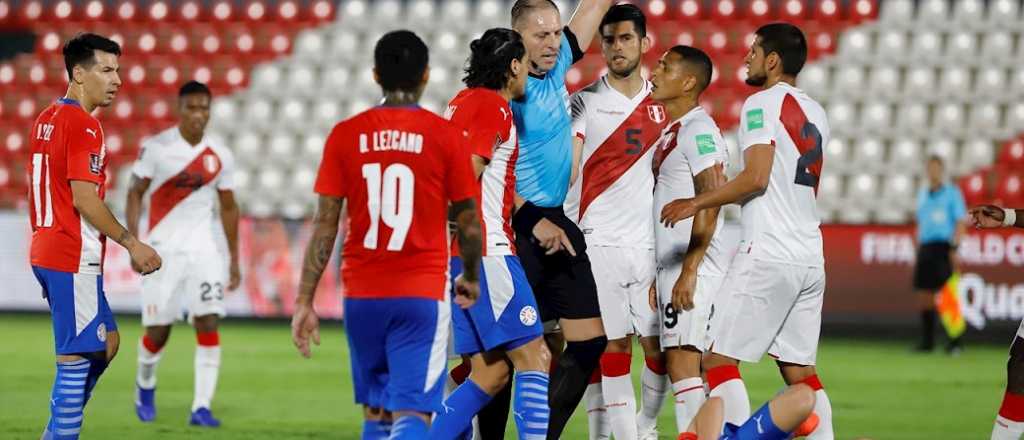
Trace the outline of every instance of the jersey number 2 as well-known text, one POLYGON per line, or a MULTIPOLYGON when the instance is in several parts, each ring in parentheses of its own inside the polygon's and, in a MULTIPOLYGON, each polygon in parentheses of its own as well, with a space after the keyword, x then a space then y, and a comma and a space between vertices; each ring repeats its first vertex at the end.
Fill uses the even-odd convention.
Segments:
POLYGON ((367 199, 370 224, 362 244, 367 249, 378 249, 379 224, 380 220, 392 230, 387 246, 388 251, 401 251, 404 246, 405 240, 412 222, 414 203, 414 174, 408 166, 398 163, 392 164, 382 171, 379 163, 363 164, 362 175, 367 185, 367 199))
POLYGON ((808 120, 805 114, 796 101, 790 94, 784 98, 781 114, 781 121, 791 138, 795 143, 800 153, 795 174, 795 184, 812 187, 816 193, 823 164, 822 136, 817 126, 808 120))

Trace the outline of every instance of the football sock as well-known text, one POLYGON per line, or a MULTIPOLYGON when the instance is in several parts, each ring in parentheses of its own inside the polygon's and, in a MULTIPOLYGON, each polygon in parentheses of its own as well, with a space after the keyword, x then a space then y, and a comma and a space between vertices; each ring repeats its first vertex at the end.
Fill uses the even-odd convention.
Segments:
POLYGON ((390 422, 388 422, 377 420, 364 420, 362 435, 360 440, 387 440, 390 434, 391 426, 390 422))
POLYGON ((462 438, 462 434, 472 427, 473 417, 492 399, 471 378, 462 383, 443 403, 443 411, 436 414, 431 427, 429 438, 435 440, 462 438))
POLYGON ((991 436, 991 440, 1019 440, 1024 432, 1024 395, 1016 394, 1006 391, 993 428, 991 436))
POLYGON ((217 383, 221 356, 221 348, 219 344, 219 335, 217 331, 201 333, 197 332, 197 345, 195 355, 194 400, 192 406, 193 412, 201 408, 209 409, 213 398, 217 383))
POLYGON ((789 438, 790 433, 784 431, 779 428, 772 419, 769 404, 765 403, 753 416, 751 416, 746 422, 739 426, 734 437, 742 439, 773 440, 785 440, 789 438))
POLYGON ((811 440, 833 440, 835 437, 832 424, 832 410, 830 401, 817 375, 813 375, 801 381, 811 387, 815 392, 815 397, 814 414, 818 417, 819 421, 817 428, 806 437, 811 440))
POLYGON ((602 388, 605 406, 613 435, 617 439, 633 439, 637 438, 636 400, 630 373, 631 354, 627 353, 604 353, 600 359, 600 366, 602 373, 602 388))
POLYGON ((641 407, 637 419, 637 425, 641 433, 656 429, 658 416, 664 403, 669 384, 666 367, 663 359, 647 357, 645 361, 645 366, 641 376, 642 400, 641 407))
POLYGON ((504 439, 511 404, 513 384, 511 380, 506 386, 493 397, 477 414, 477 420, 481 439, 504 439))
POLYGON ((406 415, 398 418, 393 422, 389 440, 422 440, 428 438, 428 426, 426 421, 419 417, 414 415, 406 415))
POLYGON ((676 382, 672 384, 674 399, 675 418, 677 426, 677 432, 685 432, 696 415, 699 409, 706 399, 702 379, 699 377, 691 377, 676 382))
POLYGON ((56 375, 51 395, 50 416, 44 437, 56 440, 71 439, 78 439, 83 420, 83 413, 87 383, 91 366, 91 361, 86 359, 56 363, 56 375))
POLYGON ((598 365, 599 360, 607 345, 607 339, 604 335, 588 340, 567 342, 565 350, 559 358, 557 366, 552 373, 550 383, 549 400, 551 415, 547 439, 557 439, 561 437, 562 432, 581 399, 591 374, 598 365))
POLYGON ((91 397, 92 392, 97 384, 99 379, 105 371, 109 364, 107 360, 107 355, 105 351, 99 351, 83 354, 83 357, 89 360, 90 367, 87 374, 84 393, 84 403, 87 404, 91 397))
POLYGON ((710 390, 709 397, 722 397, 724 405, 724 421, 739 426, 750 417, 750 407, 749 398, 737 366, 733 365, 728 365, 713 368, 706 373, 710 390))
POLYGON ((610 438, 611 433, 604 404, 604 399, 602 393, 601 372, 598 367, 592 374, 584 395, 584 401, 588 419, 588 431, 590 440, 606 440, 610 438))
POLYGON ((138 363, 136 381, 139 387, 147 390, 155 388, 157 381, 157 367, 161 357, 162 346, 156 344, 148 336, 144 335, 139 342, 137 359, 138 363))
POLYGON ((548 431, 550 412, 548 403, 549 383, 549 376, 546 372, 536 371, 525 371, 514 374, 514 411, 519 440, 545 440, 548 431))

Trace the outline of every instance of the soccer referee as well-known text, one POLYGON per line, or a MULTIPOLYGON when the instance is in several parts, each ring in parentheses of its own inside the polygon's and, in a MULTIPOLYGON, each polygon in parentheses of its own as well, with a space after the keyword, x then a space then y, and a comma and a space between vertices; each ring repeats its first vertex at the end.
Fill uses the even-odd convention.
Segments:
POLYGON ((557 440, 582 397, 590 376, 596 367, 607 343, 598 305, 596 285, 586 253, 583 232, 563 213, 562 206, 568 190, 572 159, 572 138, 565 77, 572 64, 580 60, 596 34, 600 22, 611 5, 611 0, 582 0, 567 26, 562 26, 557 6, 551 0, 516 0, 511 11, 512 27, 522 36, 529 60, 529 75, 524 99, 510 103, 519 140, 519 155, 516 167, 516 193, 524 200, 511 221, 516 234, 516 250, 537 300, 541 322, 557 319, 568 343, 551 375, 549 390, 550 416, 547 438, 557 440))
MULTIPOLYGON (((963 196, 957 187, 945 179, 943 159, 933 154, 928 160, 927 169, 929 183, 926 188, 922 188, 918 195, 916 220, 919 247, 913 281, 913 285, 919 300, 922 329, 921 341, 915 350, 923 352, 931 352, 934 348, 934 336, 936 317, 935 296, 957 268, 956 250, 965 229, 967 212, 963 196)), ((958 339, 950 341, 947 350, 950 354, 957 354, 961 350, 958 339)))

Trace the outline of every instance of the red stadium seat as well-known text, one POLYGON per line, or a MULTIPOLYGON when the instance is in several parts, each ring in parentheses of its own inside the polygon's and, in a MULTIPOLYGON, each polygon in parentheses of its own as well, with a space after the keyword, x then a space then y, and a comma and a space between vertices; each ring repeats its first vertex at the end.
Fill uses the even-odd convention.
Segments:
POLYGON ((12 1, 8 0, 0 0, 0 28, 7 29, 15 29, 16 27, 14 10, 12 1))
POLYGON ((250 0, 242 5, 243 17, 244 20, 252 23, 258 23, 266 21, 272 14, 267 5, 263 2, 259 0, 250 0))
POLYGON ((337 12, 337 9, 335 3, 328 0, 312 0, 304 10, 302 14, 303 17, 314 22, 326 22, 334 20, 337 12))
POLYGON ((202 18, 206 18, 203 16, 204 10, 202 4, 194 0, 188 0, 176 5, 170 19, 184 23, 194 23, 202 18))
POLYGON ((959 186, 964 197, 965 203, 969 206, 974 206, 988 203, 990 201, 989 192, 987 188, 987 172, 983 171, 978 171, 963 177, 959 181, 959 186))
POLYGON ((810 13, 809 2, 804 0, 783 0, 780 2, 779 15, 779 19, 799 26, 806 20, 810 13))
POLYGON ((73 19, 73 15, 75 15, 76 4, 71 2, 70 0, 59 0, 47 4, 43 14, 42 20, 47 22, 60 23, 73 19))
POLYGON ((54 28, 40 25, 36 27, 35 33, 37 37, 35 47, 36 53, 60 53, 64 42, 60 33, 54 28))
POLYGON ((834 26, 820 26, 816 24, 806 23, 803 27, 808 46, 808 59, 812 60, 824 55, 830 54, 835 52, 838 41, 838 34, 834 26))
POLYGON ((673 13, 671 9, 674 2, 671 2, 667 0, 650 0, 642 7, 649 23, 648 27, 660 25, 662 21, 669 19, 673 13))
POLYGON ((38 0, 28 0, 21 3, 15 19, 18 24, 24 26, 29 26, 33 25, 42 19, 44 14, 44 3, 38 0))
POLYGON ((838 0, 819 0, 814 6, 811 12, 811 19, 819 23, 826 25, 833 25, 840 22, 846 18, 845 14, 843 12, 842 3, 838 0))
POLYGON ((1008 206, 1021 206, 1024 202, 1024 174, 1017 171, 1005 172, 1000 174, 995 193, 996 202, 1001 205, 1008 206))
POLYGON ((736 0, 713 0, 710 5, 710 17, 713 22, 720 24, 726 23, 738 19, 741 15, 740 6, 736 0))
POLYGON ((234 19, 236 12, 231 2, 224 0, 219 0, 210 5, 210 11, 209 20, 215 22, 228 22, 234 19))
POLYGON ((105 21, 109 19, 111 15, 107 4, 100 0, 90 0, 83 5, 79 6, 76 11, 76 19, 78 20, 90 22, 105 21))
POLYGON ((167 2, 163 0, 156 0, 149 4, 143 19, 150 22, 159 23, 169 21, 171 16, 171 5, 167 2))
POLYGON ((767 23, 776 19, 777 17, 777 11, 773 5, 773 2, 766 0, 751 0, 746 3, 742 14, 746 20, 758 24, 767 23))
POLYGON ((879 2, 876 0, 853 0, 848 3, 848 8, 846 17, 855 24, 876 19, 879 13, 879 2))
POLYGON ((140 11, 140 9, 136 4, 136 2, 129 0, 118 2, 113 10, 113 13, 117 22, 127 22, 139 20, 144 15, 144 11, 140 11))
POLYGON ((1020 137, 1012 140, 1003 145, 1003 146, 998 159, 998 163, 1000 166, 1017 169, 1024 169, 1024 137, 1020 137))
POLYGON ((303 18, 301 14, 301 6, 296 0, 284 0, 274 6, 271 11, 269 19, 276 22, 284 24, 297 22, 303 18))

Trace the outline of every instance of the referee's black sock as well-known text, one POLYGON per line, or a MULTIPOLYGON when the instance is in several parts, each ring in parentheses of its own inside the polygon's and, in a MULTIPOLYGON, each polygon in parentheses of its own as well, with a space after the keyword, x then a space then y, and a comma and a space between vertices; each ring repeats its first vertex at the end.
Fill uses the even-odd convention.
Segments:
POLYGON ((499 439, 504 439, 512 393, 513 381, 509 380, 505 387, 494 396, 488 404, 477 413, 477 418, 480 435, 482 440, 499 439))
POLYGON ((937 315, 935 310, 926 310, 921 312, 922 336, 920 348, 927 350, 931 350, 934 346, 934 329, 937 315))
POLYGON ((557 365, 551 376, 549 391, 550 416, 548 430, 547 439, 558 439, 581 399, 588 384, 591 374, 598 365, 600 357, 607 345, 607 339, 604 335, 590 340, 580 341, 570 341, 566 343, 566 348, 560 357, 557 365))

